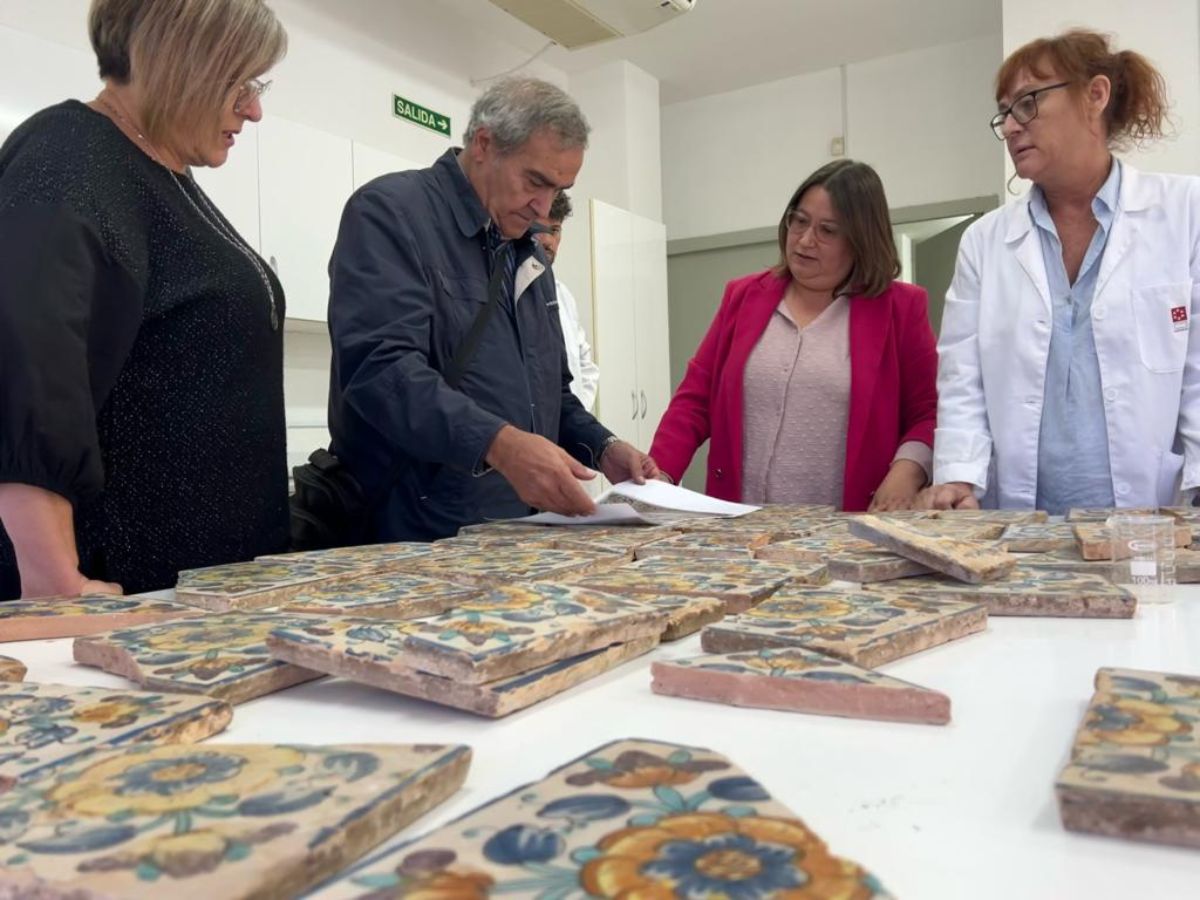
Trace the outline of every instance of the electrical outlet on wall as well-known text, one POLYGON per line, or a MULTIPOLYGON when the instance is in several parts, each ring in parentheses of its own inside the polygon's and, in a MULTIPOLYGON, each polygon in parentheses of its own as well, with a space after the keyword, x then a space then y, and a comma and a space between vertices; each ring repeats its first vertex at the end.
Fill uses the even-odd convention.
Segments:
POLYGON ((845 155, 845 139, 841 136, 837 136, 832 139, 830 143, 830 156, 839 157, 845 155))

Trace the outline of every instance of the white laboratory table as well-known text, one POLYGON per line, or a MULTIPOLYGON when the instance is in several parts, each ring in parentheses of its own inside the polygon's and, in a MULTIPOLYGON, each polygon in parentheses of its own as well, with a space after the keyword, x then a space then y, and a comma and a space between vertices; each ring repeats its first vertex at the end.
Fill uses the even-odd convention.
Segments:
MULTIPOLYGON (((1195 900, 1200 897, 1200 852, 1068 833, 1058 819, 1052 787, 1090 696, 1097 667, 1116 666, 1200 674, 1200 586, 1176 587, 1170 605, 1143 605, 1133 620, 993 618, 984 632, 882 667, 886 673, 950 694, 953 720, 948 726, 892 724, 738 708, 654 695, 650 690, 649 661, 699 653, 698 636, 664 646, 593 681, 502 720, 488 720, 334 678, 306 684, 238 706, 231 726, 217 742, 462 742, 474 748, 474 762, 460 793, 405 831, 397 841, 425 832, 602 744, 623 737, 641 737, 712 748, 730 757, 825 838, 833 850, 870 868, 897 897, 907 900, 1105 900, 1195 900)), ((2 645, 3 652, 25 661, 32 681, 128 687, 125 680, 72 663, 70 639, 2 645)))

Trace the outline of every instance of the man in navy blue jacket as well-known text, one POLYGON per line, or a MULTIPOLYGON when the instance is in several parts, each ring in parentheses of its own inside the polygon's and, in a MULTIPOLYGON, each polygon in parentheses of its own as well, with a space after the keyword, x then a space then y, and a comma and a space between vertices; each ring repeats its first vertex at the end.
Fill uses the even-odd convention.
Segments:
POLYGON ((582 164, 589 128, 577 105, 557 87, 532 78, 499 81, 474 103, 462 150, 449 149, 430 169, 391 174, 372 181, 355 193, 346 206, 331 263, 329 322, 333 348, 329 417, 334 450, 371 497, 387 496, 375 509, 374 540, 429 540, 452 535, 465 523, 527 515, 533 508, 574 515, 592 512, 595 506, 580 483, 599 468, 611 482, 658 476, 654 461, 604 428, 572 395, 553 277, 529 230, 536 219, 546 217, 557 191, 571 187, 582 164), (499 267, 499 300, 458 380, 446 377, 488 295, 489 279, 499 267))

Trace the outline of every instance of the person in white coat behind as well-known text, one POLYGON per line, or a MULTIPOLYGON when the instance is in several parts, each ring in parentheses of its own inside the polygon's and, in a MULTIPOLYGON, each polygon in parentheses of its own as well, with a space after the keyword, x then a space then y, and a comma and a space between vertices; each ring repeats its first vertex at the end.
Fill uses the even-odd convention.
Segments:
MULTIPOLYGON (((571 389, 586 410, 593 411, 598 388, 599 369, 593 360, 586 334, 580 323, 577 303, 568 288, 556 276, 555 280, 559 317, 562 328, 572 380, 571 389)), ((549 263, 553 266, 561 239, 563 222, 573 213, 570 199, 566 191, 560 191, 553 202, 547 218, 540 223, 548 230, 535 235, 546 254, 549 263)))
POLYGON ((1200 177, 1142 173, 1113 156, 1113 151, 1163 136, 1167 100, 1163 78, 1142 55, 1114 50, 1104 34, 1075 30, 1019 48, 1004 63, 996 78, 997 113, 990 124, 1008 149, 1018 176, 1034 182, 1031 192, 975 222, 964 234, 945 308, 939 346, 939 414, 935 436, 934 485, 923 493, 919 504, 934 508, 1041 508, 1058 515, 1073 507, 1168 506, 1200 484, 1200 337, 1192 322, 1200 310, 1200 177))

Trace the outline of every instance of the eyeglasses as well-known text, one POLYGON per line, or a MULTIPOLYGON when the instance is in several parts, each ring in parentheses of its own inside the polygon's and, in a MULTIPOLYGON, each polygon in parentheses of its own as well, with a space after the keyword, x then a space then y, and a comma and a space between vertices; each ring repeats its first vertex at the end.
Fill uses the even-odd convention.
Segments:
POLYGON ((832 241, 841 235, 837 226, 828 222, 812 223, 807 214, 799 210, 790 210, 787 215, 785 221, 788 232, 797 236, 812 228, 815 239, 820 242, 832 241))
POLYGON ((260 98, 268 91, 272 84, 270 80, 265 81, 255 78, 247 81, 239 87, 233 107, 235 112, 240 113, 251 103, 260 98))
POLYGON ((1000 110, 990 121, 990 126, 997 138, 1002 141, 1006 139, 1003 128, 1007 117, 1011 114, 1018 124, 1025 125, 1037 117, 1039 111, 1037 95, 1070 85, 1069 81, 1034 89, 1022 95, 1012 102, 1008 108, 1000 110))

